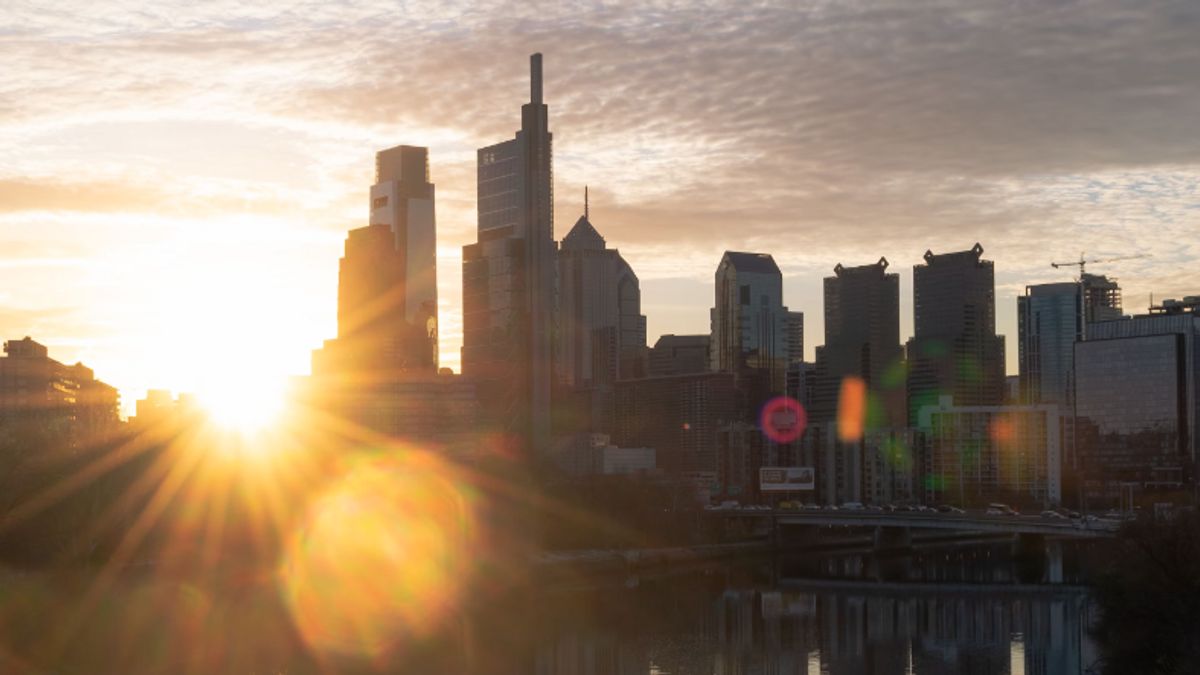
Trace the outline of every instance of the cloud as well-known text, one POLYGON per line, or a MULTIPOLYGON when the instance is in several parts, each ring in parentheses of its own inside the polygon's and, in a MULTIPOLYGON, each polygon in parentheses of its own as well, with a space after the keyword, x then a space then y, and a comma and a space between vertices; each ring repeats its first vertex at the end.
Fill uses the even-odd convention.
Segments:
MULTIPOLYGON (((1062 279, 1047 263, 1058 258, 1146 256, 1104 266, 1122 279, 1128 297, 1195 293, 1200 194, 1200 5, 1186 0, 1027 0, 998 4, 981 0, 845 1, 805 3, 456 3, 239 3, 56 5, 7 4, 0 12, 0 45, 9 64, 0 79, 0 215, 67 210, 82 224, 101 214, 221 223, 248 214, 297 222, 297 231, 339 232, 362 223, 372 151, 403 142, 430 146, 442 248, 453 250, 474 238, 474 149, 512 136, 527 94, 527 55, 543 51, 555 153, 557 231, 561 237, 582 209, 582 185, 591 185, 593 222, 642 277, 653 329, 680 332, 706 323, 708 297, 695 300, 696 321, 686 322, 675 290, 708 282, 723 249, 771 251, 789 276, 789 304, 808 312, 810 344, 820 343, 820 279, 838 262, 861 265, 884 255, 905 275, 924 250, 962 250, 980 240, 996 263, 1002 316, 1023 284, 1062 279)), ((443 313, 459 311, 454 256, 442 256, 443 313)), ((443 318, 443 354, 453 354, 457 321, 443 318)), ((14 217, 0 217, 0 241, 13 239, 14 217)))

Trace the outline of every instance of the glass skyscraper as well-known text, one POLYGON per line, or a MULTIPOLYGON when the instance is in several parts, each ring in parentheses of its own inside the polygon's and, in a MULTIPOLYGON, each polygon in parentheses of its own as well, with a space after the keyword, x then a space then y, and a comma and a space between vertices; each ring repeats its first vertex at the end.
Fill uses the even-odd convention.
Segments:
POLYGON ((1005 370, 1004 338, 995 334, 994 270, 992 261, 982 259, 983 247, 977 243, 970 250, 936 255, 929 251, 924 254, 925 264, 914 266, 914 335, 907 346, 909 419, 910 425, 917 421, 921 407, 938 404, 941 396, 950 396, 955 406, 998 405, 1004 401, 1005 370))
POLYGON ((1112 321, 1087 324, 1087 340, 1075 344, 1076 397, 1075 404, 1078 449, 1090 499, 1104 498, 1115 503, 1123 483, 1139 490, 1172 490, 1194 482, 1198 445, 1195 430, 1200 414, 1200 314, 1193 311, 1163 312, 1112 321))
POLYGON ((850 267, 839 264, 834 269, 835 275, 824 279, 825 343, 817 352, 813 411, 816 421, 828 421, 835 415, 840 384, 845 377, 858 377, 868 386, 874 407, 887 417, 882 426, 905 427, 902 351, 899 335, 899 274, 886 272, 888 261, 882 258, 874 264, 850 267))
POLYGON ((553 234, 552 156, 547 107, 542 101, 542 56, 536 53, 530 58, 531 80, 530 102, 522 106, 522 125, 515 138, 477 151, 478 228, 476 242, 463 248, 463 373, 475 379, 488 425, 516 452, 545 451, 549 445, 556 297, 556 246, 553 234))
POLYGON ((1018 346, 1021 401, 1029 403, 1057 403, 1070 406, 1074 399, 1073 367, 1075 342, 1083 338, 1087 322, 1116 320, 1121 317, 1119 286, 1103 275, 1084 274, 1079 282, 1056 283, 1027 286, 1024 296, 1018 297, 1018 346))

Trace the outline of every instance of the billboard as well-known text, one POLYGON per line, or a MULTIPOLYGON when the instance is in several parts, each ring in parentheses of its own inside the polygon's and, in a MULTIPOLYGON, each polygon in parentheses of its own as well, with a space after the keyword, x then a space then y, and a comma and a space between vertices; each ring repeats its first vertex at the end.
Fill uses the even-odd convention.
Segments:
POLYGON ((761 467, 760 472, 760 490, 764 492, 771 491, 798 491, 814 489, 814 469, 810 467, 761 467))

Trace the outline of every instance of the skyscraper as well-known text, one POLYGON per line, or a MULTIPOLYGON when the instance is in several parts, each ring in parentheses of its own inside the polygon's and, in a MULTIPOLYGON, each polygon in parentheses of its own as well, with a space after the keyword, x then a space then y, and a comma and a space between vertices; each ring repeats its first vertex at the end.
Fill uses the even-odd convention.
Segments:
POLYGON ((769 395, 783 393, 786 368, 792 352, 789 342, 789 313, 782 301, 782 275, 772 256, 768 254, 726 251, 715 274, 715 305, 711 312, 711 366, 713 371, 734 373, 739 378, 739 386, 750 394, 749 405, 755 410, 769 395))
POLYGON ((392 232, 387 225, 377 224, 351 230, 345 242, 344 255, 339 261, 338 312, 338 334, 337 347, 331 347, 345 357, 338 359, 339 367, 356 369, 400 370, 408 331, 405 319, 404 254, 396 249, 392 232))
POLYGON ((571 395, 565 399, 571 404, 556 400, 556 406, 570 405, 571 410, 557 417, 556 430, 612 433, 613 385, 619 379, 643 376, 646 351, 646 318, 641 313, 639 281, 633 271, 617 250, 607 248, 605 241, 590 222, 585 193, 585 211, 562 241, 558 256, 559 314, 556 354, 558 381, 571 395))
POLYGON ((522 106, 522 126, 513 139, 477 150, 478 229, 476 242, 463 248, 463 372, 478 381, 480 398, 488 422, 510 439, 514 449, 528 452, 547 449, 549 440, 556 295, 556 246, 553 235, 551 135, 548 128, 548 110, 542 99, 542 56, 531 55, 531 101, 522 106))
POLYGON ((382 381, 399 374, 412 372, 435 373, 438 365, 434 187, 429 181, 427 148, 402 145, 376 153, 376 184, 370 188, 370 225, 349 231, 339 264, 337 340, 327 340, 324 348, 313 353, 313 374, 382 381))
POLYGON ((410 325, 420 327, 424 332, 425 345, 413 347, 428 358, 427 367, 435 369, 438 363, 437 341, 438 310, 437 299, 435 189, 429 181, 428 153, 427 148, 402 145, 376 153, 376 182, 370 189, 370 224, 387 225, 393 234, 403 288, 403 317, 410 325))
POLYGON ((825 344, 818 349, 816 372, 820 374, 814 394, 814 417, 819 421, 831 420, 836 411, 837 398, 842 380, 848 377, 860 378, 865 384, 874 408, 886 413, 886 420, 876 420, 881 426, 903 427, 905 423, 903 376, 895 373, 902 367, 902 349, 899 337, 899 274, 886 272, 889 262, 883 257, 877 263, 853 267, 835 266, 833 276, 824 278, 825 344))
POLYGON ((804 360, 804 316, 803 312, 795 311, 789 311, 787 315, 788 359, 789 364, 801 362, 804 360))
POLYGON ((925 264, 914 266, 914 337, 907 342, 909 423, 916 424, 921 406, 938 405, 940 396, 950 396, 954 406, 1000 405, 1003 401, 1005 366, 1003 337, 995 334, 994 270, 992 261, 982 260, 983 247, 977 243, 970 250, 936 255, 929 251, 924 254, 925 264))
POLYGON ((634 376, 634 365, 646 347, 646 318, 641 313, 639 281, 636 275, 617 250, 607 248, 605 240, 592 225, 585 204, 585 211, 562 241, 558 256, 559 303, 559 329, 558 368, 561 381, 571 388, 610 385, 618 379, 634 376))
POLYGON ((1083 274, 1080 281, 1027 286, 1025 295, 1018 298, 1018 347, 1021 400, 1028 403, 1058 403, 1069 406, 1074 402, 1074 380, 1073 373, 1074 343, 1084 337, 1087 323, 1121 318, 1120 289, 1115 282, 1102 275, 1083 274))

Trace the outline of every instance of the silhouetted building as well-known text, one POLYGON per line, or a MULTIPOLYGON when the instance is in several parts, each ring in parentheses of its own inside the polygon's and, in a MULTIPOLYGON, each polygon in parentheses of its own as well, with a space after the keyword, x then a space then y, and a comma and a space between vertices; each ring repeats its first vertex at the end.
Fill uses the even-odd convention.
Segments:
POLYGON ((407 372, 435 373, 438 365, 434 186, 428 182, 427 149, 410 146, 399 146, 376 154, 376 183, 371 189, 370 225, 349 231, 339 269, 338 304, 338 337, 313 355, 314 372, 333 372, 368 379, 385 379, 407 372))
POLYGON ((5 358, 0 358, 0 435, 15 433, 22 429, 75 443, 114 430, 119 424, 118 410, 119 398, 117 389, 95 379, 93 371, 82 364, 66 365, 48 357, 48 348, 28 337, 18 340, 9 340, 4 343, 5 358))
POLYGON ((1135 491, 1170 491, 1193 483, 1198 446, 1196 424, 1200 416, 1200 303, 1200 298, 1189 298, 1181 304, 1168 301, 1148 315, 1088 324, 1086 341, 1075 343, 1076 435, 1079 460, 1086 482, 1087 497, 1095 505, 1101 498, 1116 503, 1124 482, 1135 491))
POLYGON ((173 429, 178 430, 183 424, 199 417, 203 411, 195 394, 181 393, 176 397, 170 390, 156 389, 149 389, 144 398, 135 401, 135 413, 128 421, 130 426, 142 430, 149 428, 163 430, 173 429))
POLYGON ((424 372, 403 374, 388 378, 375 378, 364 381, 328 373, 316 374, 305 383, 300 383, 299 400, 302 404, 329 414, 359 430, 366 430, 415 447, 463 460, 477 459, 482 449, 481 415, 474 384, 467 378, 444 369, 441 373, 424 372))
POLYGON ((921 407, 917 426, 925 437, 919 474, 925 493, 925 502, 933 504, 951 502, 963 506, 982 506, 992 501, 1043 508, 1060 505, 1062 498, 1062 457, 1070 427, 1068 411, 1056 405, 982 406, 962 406, 953 404, 949 396, 943 396, 937 405, 921 407))
POLYGON ((717 431, 717 478, 715 495, 722 499, 732 499, 747 503, 760 502, 759 477, 759 468, 763 466, 780 466, 780 462, 767 459, 769 441, 755 423, 735 422, 723 425, 717 431))
POLYGON ((717 432, 723 426, 735 421, 740 414, 739 398, 732 373, 699 373, 694 374, 619 381, 616 385, 615 425, 613 440, 619 447, 648 447, 657 450, 657 466, 670 474, 708 472, 714 475, 717 470, 717 432))
POLYGON ((1120 290, 1115 282, 1103 276, 1084 274, 1079 282, 1056 283, 1027 286, 1024 296, 1018 297, 1018 346, 1021 401, 1031 403, 1058 403, 1069 406, 1073 404, 1074 386, 1073 375, 1074 343, 1083 338, 1087 322, 1115 320, 1121 317, 1120 290))
POLYGON ((828 505, 838 505, 848 502, 867 502, 865 490, 867 451, 865 437, 855 440, 844 440, 839 437, 836 421, 817 420, 810 423, 802 439, 801 464, 814 467, 815 489, 813 501, 828 505))
POLYGON ((786 320, 788 347, 788 364, 799 362, 804 360, 804 316, 803 312, 795 311, 788 311, 786 320))
POLYGON ((920 431, 900 428, 880 429, 866 431, 861 442, 863 451, 862 470, 862 502, 876 504, 904 504, 913 502, 918 498, 917 461, 923 438, 920 431))
POLYGON ((641 313, 640 292, 638 278, 616 249, 608 249, 605 241, 590 222, 585 203, 585 213, 563 239, 558 255, 559 307, 557 358, 559 381, 589 408, 587 431, 611 431, 613 385, 616 381, 645 375, 643 363, 646 347, 646 319, 641 313))
POLYGON ((715 273, 715 305, 711 312, 711 329, 710 358, 712 371, 735 373, 738 385, 749 397, 749 406, 754 410, 769 397, 784 392, 785 372, 792 353, 789 341, 789 311, 782 301, 782 275, 773 258, 768 254, 726 251, 715 273))
POLYGON ((387 224, 393 235, 403 293, 403 315, 408 324, 418 329, 408 349, 415 355, 407 360, 420 362, 419 369, 436 369, 438 364, 438 311, 437 296, 435 187, 429 180, 428 149, 402 145, 376 153, 376 183, 370 189, 371 206, 370 225, 387 224))
POLYGON ((710 335, 683 335, 665 334, 658 339, 649 354, 649 376, 654 377, 700 373, 709 372, 709 361, 710 335))
POLYGON ((522 126, 514 139, 478 150, 478 241, 463 248, 463 373, 475 379, 488 426, 506 433, 512 446, 525 453, 549 450, 556 298, 556 246, 553 234, 552 184, 552 154, 547 107, 542 101, 542 55, 531 55, 531 101, 522 107, 522 126))
POLYGON ((75 426, 77 435, 81 438, 100 436, 111 432, 120 424, 119 413, 119 392, 117 388, 96 379, 93 370, 79 363, 69 367, 72 377, 79 387, 76 397, 75 414, 75 426))
POLYGON ((941 396, 950 396, 955 406, 982 406, 999 405, 1003 402, 1005 370, 1004 338, 995 334, 994 274, 993 262, 981 259, 983 248, 977 243, 971 250, 937 255, 929 251, 924 254, 925 264, 914 266, 914 336, 907 345, 909 424, 915 423, 921 407, 938 404, 941 396))
POLYGON ((604 433, 578 433, 570 436, 560 436, 555 438, 552 459, 564 473, 571 476, 604 475, 654 472, 657 468, 655 448, 621 448, 611 443, 611 435, 604 433))
POLYGON ((824 279, 825 344, 817 349, 812 418, 818 421, 833 420, 836 414, 841 382, 849 376, 864 381, 871 410, 878 411, 871 425, 881 427, 904 426, 906 419, 902 350, 899 337, 899 274, 886 272, 888 261, 882 257, 876 264, 853 267, 835 266, 833 276, 824 279))

